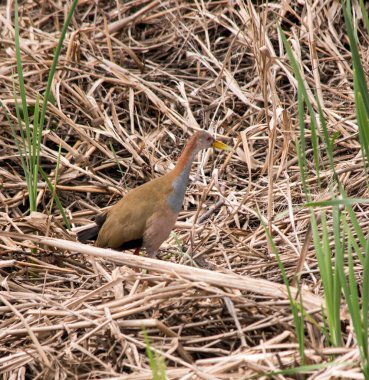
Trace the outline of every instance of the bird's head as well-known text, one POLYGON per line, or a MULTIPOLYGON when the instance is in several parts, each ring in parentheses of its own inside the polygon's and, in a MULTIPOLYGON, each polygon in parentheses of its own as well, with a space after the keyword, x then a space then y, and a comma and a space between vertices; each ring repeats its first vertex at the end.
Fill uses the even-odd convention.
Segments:
POLYGON ((175 173, 180 174, 186 169, 186 171, 188 177, 189 170, 195 157, 199 151, 212 147, 223 150, 231 150, 231 148, 225 144, 221 142, 214 139, 208 132, 204 131, 198 131, 192 135, 187 144, 185 148, 179 158, 176 166, 174 169, 175 173))
POLYGON ((194 139, 195 147, 196 152, 207 148, 212 147, 219 149, 228 151, 231 150, 229 146, 219 141, 214 139, 208 132, 204 131, 199 131, 194 134, 192 138, 194 139))

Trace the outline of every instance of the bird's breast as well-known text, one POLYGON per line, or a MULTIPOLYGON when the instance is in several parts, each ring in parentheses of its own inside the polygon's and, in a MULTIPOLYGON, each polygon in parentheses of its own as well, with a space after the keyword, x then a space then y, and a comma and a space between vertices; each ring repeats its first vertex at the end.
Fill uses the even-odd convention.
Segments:
POLYGON ((187 181, 179 181, 177 178, 173 183, 173 189, 169 196, 167 201, 172 210, 176 213, 177 213, 181 210, 187 185, 187 181))
POLYGON ((190 168, 185 168, 180 175, 178 175, 172 183, 172 191, 169 195, 167 201, 172 210, 176 213, 179 213, 182 207, 185 194, 188 182, 189 176, 190 168))

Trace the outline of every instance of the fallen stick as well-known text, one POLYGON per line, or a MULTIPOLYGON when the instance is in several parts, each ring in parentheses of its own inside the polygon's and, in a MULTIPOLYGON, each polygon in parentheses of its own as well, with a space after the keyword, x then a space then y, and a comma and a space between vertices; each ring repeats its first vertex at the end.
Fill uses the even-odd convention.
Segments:
MULTIPOLYGON (((275 283, 264 279, 258 279, 243 275, 239 275, 231 273, 224 273, 207 270, 145 257, 127 254, 109 249, 100 248, 76 242, 48 237, 44 237, 8 232, 0 232, 0 236, 9 237, 18 240, 27 240, 60 249, 77 252, 91 256, 105 259, 120 265, 124 265, 136 268, 141 268, 158 272, 169 273, 188 280, 199 282, 203 282, 217 286, 236 289, 250 292, 256 294, 273 298, 288 299, 287 291, 284 284, 275 283)), ((320 309, 324 304, 323 299, 319 296, 313 294, 307 290, 301 289, 303 303, 305 308, 314 309, 320 309)), ((290 287, 292 297, 296 298, 298 290, 294 287, 290 287)))

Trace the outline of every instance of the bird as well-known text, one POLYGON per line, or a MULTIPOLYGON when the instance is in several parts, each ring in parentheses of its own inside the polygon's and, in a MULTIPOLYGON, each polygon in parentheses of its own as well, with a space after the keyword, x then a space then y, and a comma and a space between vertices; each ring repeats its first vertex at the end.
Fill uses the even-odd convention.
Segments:
POLYGON ((95 239, 95 246, 120 250, 135 249, 135 254, 139 254, 141 248, 145 248, 147 257, 155 258, 160 246, 169 236, 171 231, 174 226, 183 203, 192 164, 198 152, 211 147, 227 151, 231 150, 229 146, 215 139, 208 132, 201 130, 192 135, 181 154, 174 168, 167 173, 129 191, 122 199, 95 218, 95 225, 77 233, 78 241, 85 243, 95 239))

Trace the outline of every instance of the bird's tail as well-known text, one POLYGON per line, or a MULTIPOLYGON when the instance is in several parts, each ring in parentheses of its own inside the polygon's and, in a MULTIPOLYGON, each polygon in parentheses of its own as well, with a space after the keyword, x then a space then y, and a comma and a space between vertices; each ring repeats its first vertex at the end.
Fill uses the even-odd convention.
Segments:
POLYGON ((98 215, 95 220, 95 225, 91 227, 85 229, 78 232, 77 233, 78 240, 83 243, 84 243, 89 240, 96 240, 98 236, 100 230, 105 221, 107 216, 106 212, 103 213, 98 215))
POLYGON ((97 225, 95 225, 91 227, 80 231, 78 232, 77 233, 78 240, 83 243, 84 243, 90 240, 96 240, 101 226, 97 225))

